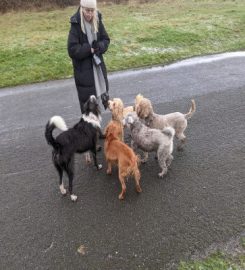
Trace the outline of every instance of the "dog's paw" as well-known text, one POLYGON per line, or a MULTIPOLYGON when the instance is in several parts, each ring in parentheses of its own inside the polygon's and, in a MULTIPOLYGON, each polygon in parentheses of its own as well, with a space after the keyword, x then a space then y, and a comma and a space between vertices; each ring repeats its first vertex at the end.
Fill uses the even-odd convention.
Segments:
POLYGON ((140 186, 136 186, 136 191, 137 193, 141 193, 142 191, 141 187, 140 186))
POLYGON ((112 173, 111 169, 107 169, 107 172, 106 170, 107 175, 111 175, 112 173))
POLYGON ((166 162, 167 169, 168 167, 169 169, 171 164, 173 160, 174 159, 168 159, 166 162))
POLYGON ((124 200, 125 196, 125 195, 121 193, 118 197, 119 199, 120 200, 124 200))
POLYGON ((77 196, 73 194, 71 195, 71 199, 73 202, 77 201, 77 196))
POLYGON ((64 184, 60 185, 60 191, 63 196, 65 196, 67 193, 66 189, 65 189, 63 185, 64 184))
POLYGON ((103 168, 102 164, 98 164, 98 165, 97 169, 100 170, 103 168))
POLYGON ((165 172, 158 173, 159 178, 163 178, 165 174, 166 176, 167 172, 168 171, 163 171, 165 172))
POLYGON ((182 145, 178 145, 180 146, 177 146, 177 151, 182 152, 184 151, 184 147, 182 145))

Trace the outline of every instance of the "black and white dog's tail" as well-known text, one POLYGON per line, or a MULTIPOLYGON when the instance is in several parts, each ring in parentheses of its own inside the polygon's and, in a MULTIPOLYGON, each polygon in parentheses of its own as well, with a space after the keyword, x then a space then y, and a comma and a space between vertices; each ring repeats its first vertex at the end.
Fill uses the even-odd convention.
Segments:
POLYGON ((63 118, 59 116, 53 116, 48 122, 46 125, 45 132, 45 136, 47 143, 53 146, 53 148, 57 150, 59 147, 59 146, 52 134, 53 130, 56 128, 60 129, 61 131, 65 131, 68 129, 65 122, 63 118))

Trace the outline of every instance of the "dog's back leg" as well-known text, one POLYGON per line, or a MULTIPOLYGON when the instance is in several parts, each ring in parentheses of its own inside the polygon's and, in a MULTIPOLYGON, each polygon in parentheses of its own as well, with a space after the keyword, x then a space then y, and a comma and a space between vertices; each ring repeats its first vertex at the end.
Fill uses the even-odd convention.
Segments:
POLYGON ((123 172, 121 172, 120 168, 119 171, 119 178, 121 185, 122 190, 121 193, 120 193, 118 198, 121 200, 123 200, 125 197, 126 191, 125 176, 123 172))
POLYGON ((113 174, 112 173, 112 164, 110 160, 108 159, 106 159, 107 163, 107 169, 106 173, 109 175, 113 174))
POLYGON ((95 167, 96 165, 97 170, 103 169, 102 168, 102 164, 98 164, 97 160, 96 149, 96 148, 92 150, 91 150, 94 162, 95 167))
POLYGON ((186 137, 182 131, 181 133, 177 133, 176 136, 178 138, 179 142, 177 146, 177 150, 179 151, 183 151, 184 146, 186 143, 186 137))
POLYGON ((91 162, 91 157, 89 152, 86 152, 85 155, 85 159, 87 164, 90 164, 91 162))
POLYGON ((63 169, 61 165, 60 164, 59 157, 58 152, 57 154, 54 150, 53 155, 53 161, 54 165, 58 172, 59 176, 59 187, 62 195, 66 195, 67 193, 66 189, 64 188, 63 179, 63 169))
POLYGON ((134 173, 135 184, 136 192, 141 193, 142 191, 142 190, 140 186, 140 173, 138 167, 139 166, 135 166, 134 171, 133 175, 134 173))
POLYGON ((71 158, 66 162, 64 166, 64 170, 65 170, 68 176, 69 180, 69 190, 70 196, 72 201, 76 201, 77 200, 77 196, 73 193, 73 186, 74 170, 74 157, 71 158))
POLYGON ((170 167, 171 164, 173 160, 174 159, 172 154, 171 154, 167 157, 166 162, 166 166, 169 167, 170 167))
POLYGON ((182 151, 184 146, 186 142, 186 137, 184 133, 186 128, 187 128, 187 121, 185 118, 184 121, 180 121, 175 129, 175 135, 176 137, 179 141, 177 146, 177 150, 180 151, 182 151))
POLYGON ((101 128, 97 128, 97 132, 96 147, 96 151, 98 152, 102 150, 102 146, 98 143, 98 139, 105 139, 105 134, 103 134, 103 130, 102 132, 101 128))
POLYGON ((146 163, 148 159, 149 154, 147 153, 149 152, 143 152, 143 159, 141 159, 141 163, 146 163))
POLYGON ((105 139, 105 135, 101 129, 102 128, 97 128, 98 138, 101 139, 105 139))
POLYGON ((168 156, 168 155, 164 149, 165 148, 160 147, 157 152, 159 166, 160 166, 162 170, 158 175, 161 179, 167 172, 167 169, 166 160, 168 156))

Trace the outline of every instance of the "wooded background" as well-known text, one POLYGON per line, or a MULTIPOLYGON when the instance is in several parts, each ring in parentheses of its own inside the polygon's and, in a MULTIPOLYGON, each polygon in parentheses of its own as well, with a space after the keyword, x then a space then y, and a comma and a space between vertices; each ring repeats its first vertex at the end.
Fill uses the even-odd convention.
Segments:
MULTIPOLYGON (((79 5, 80 0, 0 0, 0 13, 3 13, 14 10, 44 9, 63 8, 73 5, 79 5)), ((97 0, 97 2, 100 2, 106 4, 127 4, 131 1, 129 0, 97 0)), ((145 2, 149 2, 151 0, 134 0, 134 2, 145 3, 145 2)))

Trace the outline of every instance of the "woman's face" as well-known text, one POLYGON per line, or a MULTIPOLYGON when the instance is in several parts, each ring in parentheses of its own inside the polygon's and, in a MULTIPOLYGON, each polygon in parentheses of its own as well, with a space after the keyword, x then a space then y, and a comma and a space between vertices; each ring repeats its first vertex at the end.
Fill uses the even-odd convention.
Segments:
POLYGON ((94 10, 95 9, 91 8, 82 7, 83 14, 86 21, 91 22, 93 18, 94 14, 94 10))

